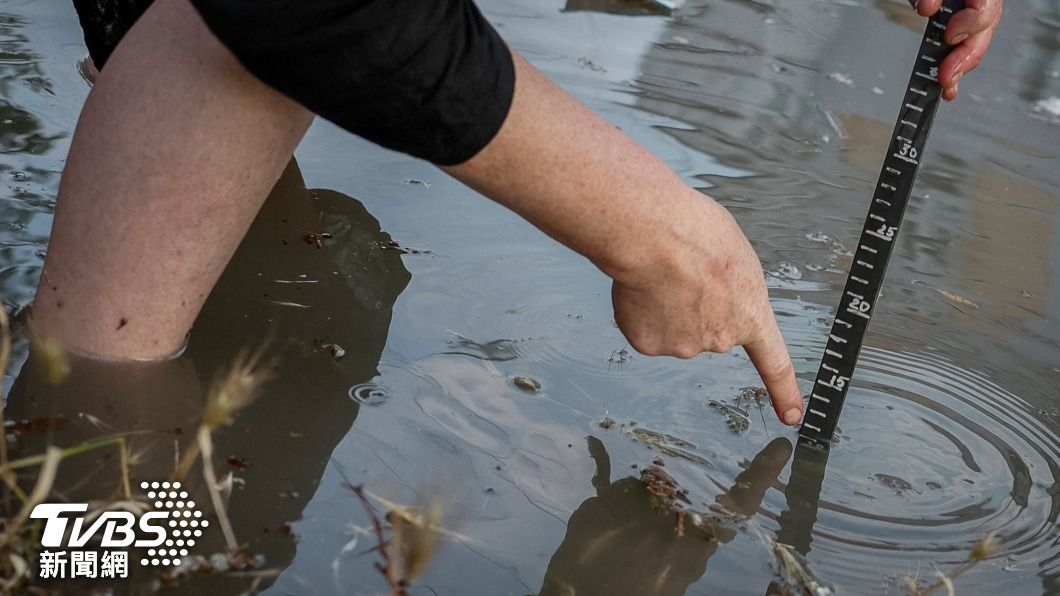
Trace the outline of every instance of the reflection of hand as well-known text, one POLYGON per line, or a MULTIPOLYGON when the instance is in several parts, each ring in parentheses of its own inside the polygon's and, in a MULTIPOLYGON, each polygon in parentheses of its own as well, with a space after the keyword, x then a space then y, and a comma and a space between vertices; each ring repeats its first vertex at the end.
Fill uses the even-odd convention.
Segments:
MULTIPOLYGON (((956 46, 940 66, 938 79, 943 88, 943 98, 949 101, 957 98, 960 78, 975 68, 982 59, 1000 22, 1003 10, 1003 0, 967 0, 965 8, 957 12, 951 17, 944 39, 948 44, 956 46)), ((942 0, 909 0, 920 15, 927 17, 935 14, 942 5, 942 0)))
MULTIPOLYGON (((675 511, 659 505, 638 478, 628 477, 612 483, 608 477, 610 462, 602 443, 594 437, 588 437, 589 450, 597 465, 597 472, 592 481, 598 495, 585 501, 571 516, 564 540, 550 561, 540 596, 609 594, 679 595, 703 575, 708 561, 718 545, 735 537, 735 531, 727 526, 707 523, 698 526, 686 522, 684 534, 677 536, 675 511)), ((768 444, 736 479, 732 488, 716 499, 719 504, 738 516, 751 516, 758 510, 766 490, 776 479, 790 456, 792 449, 787 439, 779 438, 768 444)))

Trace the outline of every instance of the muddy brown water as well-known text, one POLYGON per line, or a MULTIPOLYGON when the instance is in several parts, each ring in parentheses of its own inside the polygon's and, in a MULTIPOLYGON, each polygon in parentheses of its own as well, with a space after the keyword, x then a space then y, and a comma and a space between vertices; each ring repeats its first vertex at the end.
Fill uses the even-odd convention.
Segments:
MULTIPOLYGON (((1054 271, 1060 256, 1060 1, 1011 2, 989 57, 962 84, 962 99, 941 109, 823 482, 805 459, 792 480, 793 433, 740 391, 758 381, 740 352, 683 361, 634 354, 611 321, 608 280, 584 260, 426 164, 376 148, 319 121, 313 127, 194 328, 186 356, 161 366, 77 366, 64 388, 47 391, 26 367, 23 341, 4 387, 14 387, 8 417, 53 420, 8 436, 16 456, 129 428, 156 431, 133 439, 135 480, 163 478, 194 424, 208 382, 243 347, 268 341, 279 368, 263 397, 217 435, 217 465, 237 478, 229 503, 237 535, 274 573, 270 578, 197 578, 186 589, 234 594, 256 585, 272 594, 375 594, 383 591, 364 511, 345 485, 356 484, 397 503, 442 500, 445 525, 461 535, 442 544, 413 594, 764 594, 782 590, 771 539, 794 546, 817 577, 844 593, 903 593, 904 577, 930 579, 962 562, 975 542, 995 530, 1004 548, 957 580, 958 594, 1060 594, 1060 401, 1060 278, 1054 271), (705 522, 676 538, 672 518, 654 508, 635 477, 659 457, 705 522), (304 236, 330 232, 318 248, 304 236), (324 343, 346 350, 339 361, 324 343), (535 392, 516 376, 539 382, 535 392)), ((556 80, 732 210, 762 257, 776 310, 805 389, 812 381, 923 23, 900 0, 687 1, 672 12, 642 3, 485 0, 480 5, 510 43, 556 80)), ((61 1, 2 0, 0 6, 0 289, 9 312, 29 305, 47 242, 53 203, 71 131, 88 88, 76 66, 85 53, 72 7, 61 1)), ((116 487, 114 454, 93 453, 60 466, 64 495, 106 498, 116 487)), ((197 546, 201 555, 217 551, 223 543, 214 531, 197 546)), ((116 588, 147 591, 149 579, 116 588)))

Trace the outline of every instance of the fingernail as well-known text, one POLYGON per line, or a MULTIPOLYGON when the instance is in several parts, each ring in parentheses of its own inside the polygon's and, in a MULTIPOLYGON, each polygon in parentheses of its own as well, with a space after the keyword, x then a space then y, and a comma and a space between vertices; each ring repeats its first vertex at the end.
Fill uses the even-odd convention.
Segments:
POLYGON ((796 424, 801 420, 802 414, 801 408, 794 407, 789 409, 783 414, 783 419, 786 425, 792 426, 796 424))
POLYGON ((955 45, 959 44, 965 40, 969 37, 969 33, 962 33, 954 36, 950 45, 955 45))

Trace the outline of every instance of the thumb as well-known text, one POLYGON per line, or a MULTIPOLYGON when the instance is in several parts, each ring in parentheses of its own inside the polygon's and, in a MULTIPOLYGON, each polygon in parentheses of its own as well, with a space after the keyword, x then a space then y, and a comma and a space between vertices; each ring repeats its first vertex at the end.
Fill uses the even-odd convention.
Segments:
POLYGON ((778 418, 787 425, 795 425, 801 420, 803 412, 803 399, 795 375, 794 367, 777 324, 771 314, 764 333, 757 339, 745 345, 745 350, 765 384, 778 418))

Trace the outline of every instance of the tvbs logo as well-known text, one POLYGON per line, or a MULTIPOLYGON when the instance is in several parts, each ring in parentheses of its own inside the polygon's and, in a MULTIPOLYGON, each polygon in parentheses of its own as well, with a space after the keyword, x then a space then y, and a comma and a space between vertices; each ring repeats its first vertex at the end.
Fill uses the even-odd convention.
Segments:
MULTIPOLYGON (((140 563, 145 566, 162 566, 177 565, 188 553, 209 523, 178 482, 143 482, 140 487, 147 490, 146 496, 153 504, 153 509, 139 514, 126 511, 106 511, 96 515, 89 515, 87 503, 47 503, 36 505, 30 517, 45 520, 41 543, 44 550, 41 554, 41 576, 45 575, 45 556, 52 565, 57 560, 66 558, 66 551, 51 552, 47 549, 84 549, 92 541, 91 548, 110 549, 134 548, 147 550, 140 563)), ((61 570, 50 567, 51 577, 68 577, 61 570)), ((74 551, 70 554, 80 556, 86 551, 74 551)))

